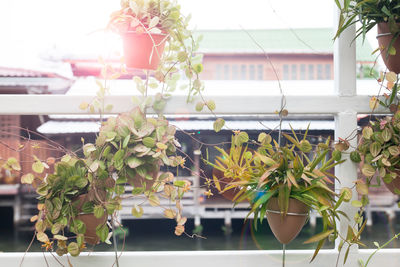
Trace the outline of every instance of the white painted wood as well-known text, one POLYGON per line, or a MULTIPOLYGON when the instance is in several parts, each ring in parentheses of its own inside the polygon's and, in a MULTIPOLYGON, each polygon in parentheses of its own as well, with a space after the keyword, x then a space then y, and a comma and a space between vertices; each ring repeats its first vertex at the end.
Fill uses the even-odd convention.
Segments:
MULTIPOLYGON (((357 94, 356 85, 356 42, 357 41, 353 40, 356 34, 355 24, 347 28, 334 43, 334 77, 335 89, 336 93, 340 96, 353 96, 357 94)), ((334 31, 336 31, 339 20, 339 10, 335 7, 335 16, 334 31)), ((341 5, 343 6, 343 0, 340 0, 341 5)))
MULTIPOLYGON (((357 138, 351 138, 357 135, 357 112, 351 111, 341 112, 335 116, 335 140, 340 140, 338 138, 349 139, 351 147, 347 152, 352 152, 357 145, 357 138)), ((358 199, 357 192, 354 187, 354 183, 357 179, 357 164, 353 163, 350 159, 349 153, 342 153, 342 159, 347 160, 342 164, 336 166, 335 173, 341 183, 336 182, 335 185, 336 189, 340 190, 340 188, 346 187, 353 188, 352 200, 358 199)), ((347 234, 348 225, 354 228, 354 216, 358 208, 354 208, 349 201, 349 203, 344 202, 341 206, 341 210, 347 214, 351 221, 348 221, 345 217, 341 216, 339 231, 341 236, 345 237, 347 234)), ((350 257, 346 266, 358 266, 356 257, 350 257)), ((351 252, 353 254, 357 255, 357 246, 353 246, 351 252)), ((340 240, 336 239, 336 246, 338 246, 340 240)), ((343 251, 342 258, 344 253, 343 251)))
MULTIPOLYGON (((59 114, 88 114, 88 112, 79 109, 79 105, 84 101, 89 102, 93 100, 93 96, 75 96, 53 95, 0 95, 0 114, 7 115, 36 115, 59 114)), ((291 114, 335 114, 349 109, 349 107, 356 112, 364 114, 371 112, 369 105, 370 96, 360 96, 344 97, 332 95, 319 95, 311 96, 291 95, 286 97, 287 103, 287 108, 291 114)), ((235 96, 219 95, 213 97, 217 105, 216 113, 222 115, 227 114, 231 115, 236 114, 273 114, 280 109, 280 96, 265 96, 261 95, 235 96)), ((199 113, 195 111, 194 103, 186 104, 186 96, 175 96, 168 102, 164 114, 198 115, 199 113)), ((116 114, 128 111, 134 107, 130 96, 108 96, 105 101, 106 104, 113 104, 114 108, 110 114, 116 114)), ((381 109, 375 112, 386 112, 381 109)))
MULTIPOLYGON (((272 267, 281 267, 281 251, 277 250, 269 251, 198 251, 176 252, 123 252, 120 261, 120 266, 145 267, 153 267, 157 266, 172 267, 190 265, 190 267, 220 267, 224 266, 235 267, 263 266, 272 267)), ((308 263, 314 251, 308 250, 286 251, 286 266, 289 267, 335 267, 337 252, 333 250, 322 250, 313 263, 308 263)), ((106 253, 83 253, 79 258, 69 257, 73 266, 80 267, 111 267, 114 262, 114 253, 108 252, 106 253)), ((383 266, 388 267, 398 267, 400 260, 400 250, 396 249, 388 249, 381 251, 372 258, 369 267, 383 266)), ((49 253, 28 253, 25 257, 24 261, 21 267, 41 267, 46 266, 44 255, 46 258, 50 267, 56 266, 60 266, 49 253)), ((0 265, 10 267, 19 267, 24 253, 2 253, 0 257, 0 265)), ((360 250, 358 258, 366 260, 373 250, 360 250)), ((60 258, 60 262, 69 267, 66 257, 60 258)))

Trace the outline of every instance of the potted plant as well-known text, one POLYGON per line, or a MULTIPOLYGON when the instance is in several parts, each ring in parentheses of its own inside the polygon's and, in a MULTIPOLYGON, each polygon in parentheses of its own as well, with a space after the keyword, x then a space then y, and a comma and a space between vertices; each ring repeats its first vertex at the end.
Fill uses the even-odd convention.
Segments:
POLYGON ((338 28, 335 37, 335 39, 340 36, 343 31, 353 24, 360 23, 361 26, 357 29, 356 37, 361 36, 364 42, 367 32, 368 32, 377 25, 378 31, 377 37, 384 62, 389 70, 395 72, 396 74, 400 73, 400 52, 396 53, 400 50, 400 42, 399 38, 400 32, 400 28, 398 24, 400 21, 400 7, 397 1, 385 0, 374 0, 370 1, 358 0, 345 0, 342 6, 339 1, 334 1, 340 10, 340 16, 338 28))
MULTIPOLYGON (((110 225, 107 221, 108 216, 114 220, 124 198, 131 197, 140 197, 150 202, 151 206, 160 206, 160 197, 169 199, 171 203, 175 203, 176 208, 162 207, 165 217, 175 219, 177 225, 174 232, 178 235, 184 234, 184 225, 187 219, 181 216, 182 207, 179 202, 183 195, 190 187, 190 182, 176 180, 172 173, 159 173, 160 165, 175 167, 184 164, 184 159, 176 154, 176 147, 180 146, 175 137, 175 127, 171 126, 164 118, 147 118, 138 107, 129 112, 122 114, 115 118, 108 119, 101 128, 95 144, 83 144, 84 158, 66 155, 55 165, 54 172, 42 178, 33 174, 25 174, 22 178, 23 183, 32 184, 35 180, 38 185, 36 190, 39 195, 38 213, 30 221, 35 222, 36 237, 47 250, 53 250, 57 241, 57 254, 61 256, 68 253, 76 257, 86 248, 86 244, 96 245, 100 242, 110 243, 110 225), (133 190, 130 196, 124 195, 126 184, 133 186, 133 190)), ((37 160, 31 169, 38 174, 42 173, 47 164, 37 160)), ((131 213, 138 218, 143 214, 143 208, 139 205, 134 205, 131 213)))
POLYGON ((400 150, 399 146, 400 142, 400 112, 396 112, 393 116, 375 121, 371 121, 369 126, 365 127, 362 132, 362 137, 357 151, 353 153, 351 158, 354 162, 361 163, 361 172, 366 178, 366 183, 368 186, 372 186, 371 182, 374 177, 376 178, 378 187, 382 179, 387 188, 393 193, 400 194, 400 179, 397 177, 400 170, 400 150))
POLYGON ((236 203, 248 198, 251 208, 250 214, 254 214, 254 224, 256 228, 258 219, 261 223, 266 217, 274 234, 281 243, 287 244, 297 236, 307 219, 309 210, 314 209, 321 215, 323 222, 323 231, 309 239, 305 243, 319 242, 313 258, 317 255, 320 248, 329 237, 338 238, 336 220, 341 212, 338 208, 343 201, 349 201, 348 189, 343 189, 342 193, 337 194, 330 187, 336 177, 328 171, 333 167, 343 162, 340 151, 334 151, 332 156, 328 160, 330 141, 318 145, 312 156, 308 154, 313 151, 312 145, 306 140, 306 134, 301 141, 293 131, 293 137, 285 134, 288 144, 280 147, 267 133, 261 133, 256 144, 257 148, 253 151, 248 149, 247 143, 249 139, 247 133, 241 131, 233 136, 229 153, 221 148, 215 147, 222 154, 212 163, 206 159, 207 163, 224 173, 224 177, 230 178, 230 182, 222 188, 218 179, 214 175, 214 182, 218 191, 223 192, 235 188, 237 193, 232 200, 236 203))
POLYGON ((180 7, 175 0, 147 0, 143 1, 135 0, 121 0, 121 9, 112 14, 109 24, 109 28, 121 35, 123 39, 125 59, 127 67, 132 68, 154 70, 158 68, 160 60, 163 58, 164 47, 167 46, 167 53, 166 57, 170 57, 172 53, 179 53, 180 61, 183 62, 187 59, 190 52, 188 49, 192 44, 192 40, 191 32, 187 29, 188 19, 183 16, 180 11, 180 7))

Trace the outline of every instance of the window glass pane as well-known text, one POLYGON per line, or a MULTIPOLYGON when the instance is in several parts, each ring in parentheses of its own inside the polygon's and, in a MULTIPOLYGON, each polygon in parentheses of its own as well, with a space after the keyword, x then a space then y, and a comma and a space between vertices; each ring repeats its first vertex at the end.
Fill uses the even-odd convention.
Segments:
POLYGON ((331 66, 330 64, 326 64, 325 67, 325 79, 330 80, 331 78, 331 66))
POLYGON ((228 65, 224 65, 224 80, 229 80, 230 78, 230 66, 228 65))
POLYGON ((289 80, 289 65, 285 64, 284 66, 283 64, 283 80, 289 80))
POLYGON ((300 78, 301 80, 305 80, 306 78, 306 66, 305 64, 301 64, 300 67, 300 78))
POLYGON ((232 66, 232 79, 235 80, 239 80, 240 76, 239 78, 239 66, 235 64, 235 65, 232 66))
POLYGON ((258 65, 257 68, 257 79, 259 80, 263 80, 264 78, 264 66, 262 65, 258 65))
POLYGON ((249 70, 249 79, 251 80, 255 80, 256 74, 256 72, 255 65, 250 65, 249 70))
POLYGON ((313 80, 315 79, 314 76, 314 65, 310 64, 309 66, 308 64, 308 78, 309 80, 313 80))
POLYGON ((291 78, 292 80, 296 80, 298 79, 297 76, 298 78, 297 73, 297 65, 292 65, 291 68, 291 78))
POLYGON ((216 67, 216 79, 218 80, 222 80, 223 78, 223 69, 221 64, 218 64, 216 67))
POLYGON ((241 65, 241 80, 246 80, 247 78, 247 66, 245 65, 241 65))
POLYGON ((317 67, 317 78, 318 80, 322 80, 323 78, 323 66, 322 64, 318 64, 317 67))

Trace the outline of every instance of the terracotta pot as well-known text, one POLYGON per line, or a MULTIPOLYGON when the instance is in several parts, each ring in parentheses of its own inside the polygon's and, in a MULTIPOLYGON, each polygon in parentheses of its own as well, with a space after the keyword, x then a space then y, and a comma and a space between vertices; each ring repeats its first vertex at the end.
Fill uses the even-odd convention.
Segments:
POLYGON ((399 36, 393 44, 393 46, 396 50, 396 54, 392 56, 387 54, 387 50, 393 37, 393 36, 390 32, 389 28, 388 23, 378 23, 378 33, 377 40, 378 38, 379 47, 383 47, 385 48, 381 50, 381 55, 383 60, 385 64, 389 70, 396 73, 396 74, 400 73, 400 38, 399 36))
POLYGON ((153 178, 153 180, 148 180, 144 178, 137 174, 132 178, 128 178, 128 183, 132 185, 134 187, 142 187, 144 182, 146 185, 146 191, 152 190, 151 189, 157 180, 160 169, 160 167, 158 164, 157 168, 152 171, 151 172, 150 174, 153 178))
POLYGON ((396 179, 392 180, 392 182, 388 184, 384 182, 383 182, 387 189, 392 192, 392 193, 397 195, 395 191, 395 189, 396 189, 400 190, 400 173, 398 173, 398 177, 397 175, 396 179))
MULTIPOLYGON (((105 214, 100 218, 96 218, 93 213, 89 213, 91 214, 80 214, 75 218, 80 220, 84 223, 86 227, 85 238, 85 242, 91 245, 95 245, 99 243, 101 239, 97 236, 96 231, 97 226, 103 224, 107 221, 107 214, 105 214)), ((79 196, 76 201, 80 201, 79 202, 77 206, 78 211, 81 212, 82 207, 85 202, 89 201, 88 193, 83 195, 79 196)))
POLYGON ((306 205, 298 200, 294 199, 289 199, 289 205, 288 214, 284 217, 281 216, 277 198, 273 198, 268 201, 267 209, 272 212, 267 212, 266 216, 271 229, 273 233, 279 242, 283 244, 287 244, 291 242, 299 233, 303 227, 308 217, 308 213, 309 209, 306 205), (300 215, 290 215, 291 213, 300 215))
POLYGON ((166 34, 151 34, 145 33, 127 32, 122 35, 123 38, 124 54, 126 66, 129 68, 155 70, 158 66, 165 47, 166 38, 166 34))

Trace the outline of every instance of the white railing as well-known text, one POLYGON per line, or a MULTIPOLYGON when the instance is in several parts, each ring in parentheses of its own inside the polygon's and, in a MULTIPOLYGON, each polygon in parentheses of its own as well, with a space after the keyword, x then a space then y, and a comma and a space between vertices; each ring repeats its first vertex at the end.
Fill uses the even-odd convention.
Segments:
MULTIPOLYGON (((345 31, 335 43, 334 55, 336 95, 293 96, 286 96, 287 106, 291 114, 330 114, 335 116, 335 139, 349 137, 357 127, 357 114, 370 113, 369 96, 358 96, 356 90, 356 78, 355 43, 350 46, 355 34, 355 27, 345 31)), ((189 263, 192 267, 203 266, 281 266, 281 251, 215 251, 211 252, 124 252, 119 266, 176 266, 189 263)), ((1 95, 0 100, 0 114, 19 114, 30 115, 53 114, 86 114, 77 107, 83 101, 90 102, 94 96, 17 95, 1 95)), ((266 115, 275 114, 276 110, 280 110, 280 96, 267 96, 251 95, 247 96, 213 95, 212 99, 217 103, 217 114, 245 114, 266 115)), ((335 266, 337 254, 337 250, 322 250, 314 262, 309 265, 309 259, 314 251, 287 251, 287 266, 315 266, 326 267, 335 266)), ((73 266, 110 266, 114 263, 113 253, 93 253, 88 256, 82 256, 72 260, 73 266)), ((370 266, 400 267, 400 250, 394 249, 385 249, 378 253, 373 259, 370 266)), ((357 177, 357 165, 348 160, 345 163, 336 167, 336 173, 341 182, 340 186, 352 187, 357 177)), ((193 104, 187 104, 184 96, 172 97, 166 109, 166 114, 176 114, 178 110, 184 114, 196 114, 193 104)), ((110 96, 105 99, 105 103, 114 105, 113 114, 126 111, 133 107, 129 96, 110 96)), ((366 259, 373 251, 354 248, 350 253, 346 266, 353 267, 359 266, 358 259, 366 259)), ((0 258, 0 266, 19 266, 23 253, 1 253, 0 258)), ((46 266, 42 253, 27 253, 23 266, 46 266)), ((356 210, 348 203, 343 209, 351 219, 356 210)), ((343 219, 340 226, 341 235, 346 237, 347 227, 347 222, 343 219)), ((50 255, 45 255, 51 267, 58 265, 50 255)), ((353 198, 357 200, 357 193, 354 189, 353 198)), ((352 146, 357 146, 354 138, 351 142, 352 146)), ((63 262, 67 265, 64 257, 63 262)))

